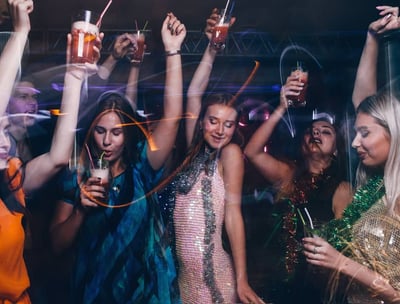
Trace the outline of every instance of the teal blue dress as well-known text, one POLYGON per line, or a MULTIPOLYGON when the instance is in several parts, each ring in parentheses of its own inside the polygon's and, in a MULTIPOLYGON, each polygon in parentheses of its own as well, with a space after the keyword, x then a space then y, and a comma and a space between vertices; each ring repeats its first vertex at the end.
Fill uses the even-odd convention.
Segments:
MULTIPOLYGON (((154 171, 148 161, 146 151, 146 144, 140 144, 139 148, 140 154, 138 162, 130 165, 122 174, 114 178, 110 186, 109 205, 120 206, 117 208, 99 207, 89 213, 81 227, 77 244, 75 268, 72 278, 72 294, 71 303, 118 303, 122 304, 133 303, 180 303, 176 274, 172 252, 162 218, 159 204, 154 193, 149 194, 160 180, 162 171, 154 171), (126 207, 119 207, 130 202, 126 207)), ((72 174, 70 179, 64 182, 64 191, 70 199, 64 200, 73 204, 78 204, 79 190, 76 174, 72 174), (71 189, 71 180, 75 187, 71 189)))

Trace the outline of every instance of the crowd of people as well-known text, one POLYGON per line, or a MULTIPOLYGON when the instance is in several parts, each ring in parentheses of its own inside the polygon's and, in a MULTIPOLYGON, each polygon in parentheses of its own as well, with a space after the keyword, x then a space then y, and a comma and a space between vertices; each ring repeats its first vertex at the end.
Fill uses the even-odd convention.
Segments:
MULTIPOLYGON (((186 35, 185 24, 171 12, 166 14, 161 26, 161 38, 165 52, 165 78, 161 107, 155 118, 140 111, 138 89, 141 64, 132 63, 123 90, 93 91, 92 86, 104 88, 118 61, 137 48, 137 36, 127 33, 116 37, 111 54, 99 65, 104 34, 98 34, 93 47, 94 63, 75 64, 70 62, 72 35, 67 35, 66 62, 62 95, 57 117, 43 138, 31 137, 30 131, 38 116, 38 91, 32 78, 20 77, 19 68, 31 27, 29 15, 35 9, 32 0, 7 0, 14 30, 3 48, 0 59, 0 184, 0 304, 19 303, 187 303, 271 303, 280 304, 303 303, 400 303, 399 239, 400 235, 400 193, 397 182, 400 178, 400 97, 396 81, 380 88, 377 69, 379 54, 380 35, 400 28, 399 7, 378 6, 379 18, 370 24, 357 72, 352 98, 355 111, 354 137, 352 145, 359 157, 355 184, 349 179, 348 152, 340 124, 334 114, 319 109, 299 135, 297 153, 290 158, 265 148, 291 105, 290 99, 300 94, 305 85, 294 71, 289 75, 280 90, 278 105, 246 142, 239 129, 241 91, 218 90, 210 81, 219 50, 208 44, 185 93, 181 51, 186 35), (268 244, 264 261, 272 269, 261 286, 254 287, 248 270, 247 237, 242 203, 245 168, 251 163, 272 190, 275 224, 268 233, 268 244), (59 259, 53 271, 64 272, 63 264, 72 265, 58 284, 63 285, 61 296, 49 291, 56 283, 45 280, 44 250, 35 250, 42 245, 51 251, 51 256, 59 259), (107 164, 108 174, 104 177, 91 175, 96 160, 107 164)), ((204 33, 210 42, 221 12, 214 8, 206 21, 204 33)), ((232 17, 229 27, 237 21, 232 17)))

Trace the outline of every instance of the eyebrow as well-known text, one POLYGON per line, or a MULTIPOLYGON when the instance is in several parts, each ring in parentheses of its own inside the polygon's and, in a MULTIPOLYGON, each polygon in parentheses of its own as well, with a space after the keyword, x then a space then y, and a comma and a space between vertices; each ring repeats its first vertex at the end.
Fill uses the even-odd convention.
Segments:
MULTIPOLYGON (((212 115, 209 115, 209 118, 214 119, 221 121, 221 119, 212 115)), ((223 122, 230 122, 235 123, 235 120, 226 120, 223 122)))
POLYGON ((368 127, 366 126, 357 126, 359 127, 355 127, 354 130, 357 131, 361 131, 368 130, 368 127))

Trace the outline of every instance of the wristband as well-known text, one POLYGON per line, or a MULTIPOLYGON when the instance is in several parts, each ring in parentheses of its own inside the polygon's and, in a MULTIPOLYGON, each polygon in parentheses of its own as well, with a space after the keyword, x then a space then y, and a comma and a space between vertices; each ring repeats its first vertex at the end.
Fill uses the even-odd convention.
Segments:
POLYGON ((181 54, 181 50, 178 50, 174 51, 167 51, 165 52, 165 56, 170 56, 179 55, 181 54))

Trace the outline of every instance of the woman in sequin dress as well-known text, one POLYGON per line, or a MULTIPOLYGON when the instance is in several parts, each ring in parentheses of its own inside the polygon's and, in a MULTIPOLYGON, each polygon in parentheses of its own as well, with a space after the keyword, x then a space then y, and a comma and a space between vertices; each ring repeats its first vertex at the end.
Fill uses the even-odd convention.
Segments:
MULTIPOLYGON (((400 112, 400 103, 394 91, 386 90, 376 93, 377 87, 376 67, 378 56, 378 35, 390 30, 399 28, 398 14, 399 8, 379 5, 378 9, 382 17, 370 24, 364 49, 358 69, 353 95, 353 102, 357 109, 357 116, 355 124, 356 135, 352 145, 357 151, 360 161, 357 173, 357 189, 352 202, 345 210, 342 219, 331 221, 326 227, 328 242, 320 238, 304 238, 305 253, 308 263, 330 269, 349 278, 348 303, 354 304, 377 303, 400 303, 400 269, 399 264, 400 232, 400 192, 399 188, 400 168, 400 127, 398 123, 400 112), (362 100, 365 94, 375 94, 362 100)), ((334 299, 336 285, 332 285, 331 300, 334 299)), ((332 283, 336 283, 333 277, 332 283)))
POLYGON ((69 178, 64 180, 65 199, 58 202, 51 229, 53 247, 59 252, 76 245, 75 267, 72 274, 71 303, 158 303, 162 304, 180 303, 173 257, 155 191, 162 175, 163 166, 173 148, 182 112, 182 76, 180 48, 186 34, 185 26, 170 12, 163 21, 161 33, 166 53, 166 72, 163 115, 151 134, 147 133, 145 141, 143 127, 139 130, 136 117, 128 99, 118 92, 106 92, 100 97, 95 118, 88 132, 86 142, 88 149, 82 149, 81 166, 69 178), (110 179, 109 185, 102 184, 97 177, 89 177, 90 155, 100 157, 109 163, 110 179))
POLYGON ((335 124, 332 116, 326 113, 321 113, 312 120, 301 138, 300 157, 296 160, 288 160, 269 152, 265 152, 264 148, 282 117, 286 113, 288 106, 288 97, 299 94, 303 84, 298 80, 296 75, 292 73, 288 78, 280 93, 280 104, 265 122, 253 134, 245 148, 245 155, 277 192, 274 209, 271 217, 265 220, 271 223, 271 234, 269 238, 268 249, 272 257, 265 262, 271 268, 275 270, 273 275, 266 276, 265 292, 270 300, 277 303, 294 303, 299 297, 308 303, 322 303, 325 287, 322 278, 316 279, 310 275, 307 265, 301 252, 301 241, 304 229, 299 213, 300 211, 306 219, 305 207, 314 222, 324 223, 334 218, 339 218, 346 205, 351 201, 352 193, 350 184, 346 180, 346 166, 343 161, 345 157, 344 142, 335 124))
MULTIPOLYGON (((212 94, 202 102, 202 96, 207 86, 216 52, 208 46, 191 82, 188 92, 187 112, 198 118, 197 120, 187 119, 186 125, 187 141, 190 145, 188 155, 180 169, 181 170, 174 182, 176 195, 173 216, 177 260, 179 269, 179 285, 183 303, 263 303, 250 287, 247 281, 244 224, 241 211, 241 195, 244 167, 242 153, 237 141, 238 112, 232 103, 234 98, 231 94, 212 94), (222 233, 224 223, 230 242, 232 256, 222 248, 222 233)), ((217 16, 215 9, 207 23, 206 33, 209 39, 217 16)))

